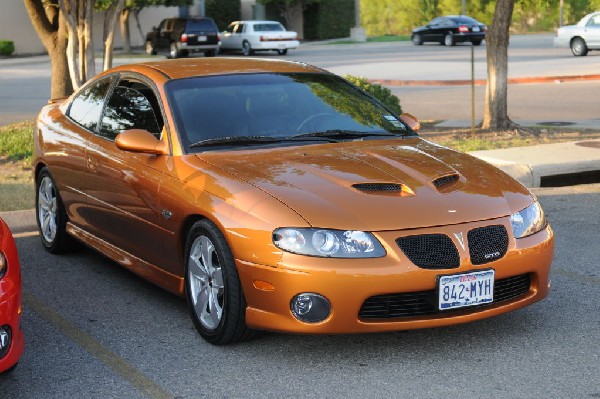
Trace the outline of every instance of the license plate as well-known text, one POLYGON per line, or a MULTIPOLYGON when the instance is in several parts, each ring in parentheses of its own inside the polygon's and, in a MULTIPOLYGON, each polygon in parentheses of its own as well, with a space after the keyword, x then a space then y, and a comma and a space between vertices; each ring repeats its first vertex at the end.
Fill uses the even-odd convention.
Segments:
POLYGON ((438 285, 439 299, 438 304, 440 310, 445 310, 489 303, 493 302, 494 282, 494 277, 495 273, 493 269, 478 271, 461 274, 438 276, 438 285))
POLYGON ((475 26, 472 28, 472 32, 479 32, 480 30, 481 29, 477 26, 475 26))
POLYGON ((204 42, 207 41, 207 36, 198 36, 197 40, 200 41, 204 42))

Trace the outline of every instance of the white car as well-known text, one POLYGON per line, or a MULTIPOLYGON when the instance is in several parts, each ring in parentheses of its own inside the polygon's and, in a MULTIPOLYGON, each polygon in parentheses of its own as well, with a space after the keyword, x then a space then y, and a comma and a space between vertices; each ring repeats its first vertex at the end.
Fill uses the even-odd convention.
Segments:
POLYGON ((584 17, 575 25, 569 25, 558 28, 554 40, 554 47, 560 47, 570 48, 574 56, 585 56, 591 50, 600 50, 600 12, 595 12, 589 14, 584 17))
POLYGON ((299 42, 297 39, 297 33, 292 31, 286 31, 285 27, 280 23, 276 21, 264 21, 253 20, 249 21, 236 21, 231 23, 221 35, 222 44, 221 51, 241 50, 245 56, 251 55, 256 51, 277 51, 279 55, 283 55, 287 54, 288 49, 293 49, 299 46, 299 42))

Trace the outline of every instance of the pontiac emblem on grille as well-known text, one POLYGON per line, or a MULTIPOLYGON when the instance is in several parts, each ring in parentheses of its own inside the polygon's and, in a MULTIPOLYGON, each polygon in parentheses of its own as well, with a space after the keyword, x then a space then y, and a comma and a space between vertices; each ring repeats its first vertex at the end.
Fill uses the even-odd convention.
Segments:
POLYGON ((467 251, 466 250, 463 233, 461 232, 457 233, 454 233, 454 235, 463 251, 467 251))

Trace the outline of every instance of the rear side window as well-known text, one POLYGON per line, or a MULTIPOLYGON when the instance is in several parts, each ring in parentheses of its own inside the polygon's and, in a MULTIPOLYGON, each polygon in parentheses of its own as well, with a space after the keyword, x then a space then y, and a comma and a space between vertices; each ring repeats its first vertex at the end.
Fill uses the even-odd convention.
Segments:
POLYGON ((211 19, 205 18, 203 19, 191 19, 187 21, 186 31, 217 31, 215 23, 211 19))
POLYGON ((101 80, 90 85, 81 92, 73 101, 70 106, 68 116, 75 122, 85 128, 93 132, 95 131, 101 115, 106 94, 110 85, 112 77, 101 79, 101 80))
POLYGON ((265 23, 261 24, 255 24, 254 27, 254 31, 261 32, 279 31, 283 31, 285 30, 281 24, 275 23, 265 23))
POLYGON ((152 133, 159 139, 163 123, 158 103, 151 89, 139 83, 131 87, 125 82, 119 82, 119 84, 113 91, 106 107, 101 127, 101 135, 113 141, 117 135, 124 130, 133 129, 143 129, 152 133))

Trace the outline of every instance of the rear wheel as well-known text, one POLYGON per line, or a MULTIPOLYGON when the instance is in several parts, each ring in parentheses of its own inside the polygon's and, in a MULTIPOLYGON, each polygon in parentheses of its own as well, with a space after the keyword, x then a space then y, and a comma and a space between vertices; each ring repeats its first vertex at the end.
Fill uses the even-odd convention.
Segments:
POLYGON ((287 55, 288 50, 286 49, 282 49, 284 50, 277 50, 278 55, 284 56, 287 55))
POLYGON ((251 47, 250 43, 248 41, 244 41, 242 44, 242 52, 244 56, 249 56, 253 54, 254 52, 251 47))
POLYGON ((483 40, 473 40, 472 43, 473 45, 477 46, 481 45, 482 41, 483 40))
POLYGON ((174 42, 170 44, 169 51, 169 57, 173 59, 179 58, 180 56, 180 52, 175 42, 174 42))
POLYGON ((205 57, 214 57, 216 54, 215 50, 211 50, 204 52, 205 57))
POLYGON ((454 37, 452 33, 448 32, 445 36, 444 38, 444 42, 445 46, 454 46, 455 44, 455 42, 454 37))
POLYGON ((582 38, 574 38, 571 42, 571 49, 574 56, 586 56, 588 52, 588 48, 585 42, 582 38))
POLYGON ((414 45, 421 45, 423 44, 423 40, 420 34, 413 34, 411 40, 414 45))
POLYGON ((232 253, 223 235, 213 223, 207 220, 202 220, 195 223, 191 228, 188 234, 186 243, 185 282, 186 295, 192 319, 197 330, 204 339, 210 343, 220 345, 234 343, 254 337, 255 331, 246 326, 245 319, 246 303, 232 253))
POLYGON ((67 219, 65 210, 57 188, 47 168, 43 168, 38 175, 36 184, 37 188, 36 203, 36 216, 41 239, 45 249, 52 253, 64 253, 76 246, 75 241, 66 233, 66 225, 67 219))

